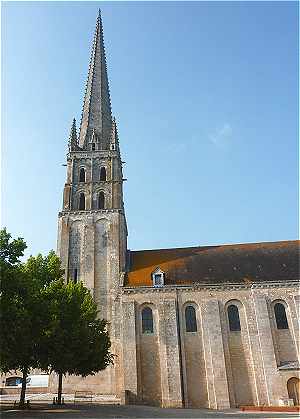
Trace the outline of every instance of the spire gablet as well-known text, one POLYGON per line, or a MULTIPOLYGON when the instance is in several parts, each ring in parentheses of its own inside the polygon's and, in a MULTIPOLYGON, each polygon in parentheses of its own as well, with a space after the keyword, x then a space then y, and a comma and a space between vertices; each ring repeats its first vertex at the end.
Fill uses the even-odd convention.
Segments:
POLYGON ((76 120, 77 119, 73 118, 72 124, 70 132, 69 141, 68 143, 69 151, 72 151, 78 149, 78 141, 76 125, 76 120))
POLYGON ((111 137, 110 142, 110 149, 113 150, 119 151, 119 141, 117 127, 115 116, 112 121, 111 137))
POLYGON ((104 43, 103 34, 103 28, 100 10, 99 9, 93 43, 88 75, 85 94, 82 115, 79 138, 79 144, 81 148, 87 149, 90 143, 96 141, 97 145, 96 149, 108 149, 110 140, 112 125, 111 107, 108 80, 104 43))

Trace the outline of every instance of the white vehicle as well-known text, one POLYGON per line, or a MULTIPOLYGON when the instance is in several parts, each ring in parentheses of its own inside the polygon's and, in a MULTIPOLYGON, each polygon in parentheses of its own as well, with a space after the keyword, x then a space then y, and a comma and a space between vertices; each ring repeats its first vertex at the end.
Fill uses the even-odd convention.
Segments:
MULTIPOLYGON (((49 375, 45 374, 39 374, 35 375, 29 375, 26 380, 27 383, 27 387, 48 387, 49 375)), ((16 386, 21 387, 22 385, 22 383, 20 383, 16 386)))

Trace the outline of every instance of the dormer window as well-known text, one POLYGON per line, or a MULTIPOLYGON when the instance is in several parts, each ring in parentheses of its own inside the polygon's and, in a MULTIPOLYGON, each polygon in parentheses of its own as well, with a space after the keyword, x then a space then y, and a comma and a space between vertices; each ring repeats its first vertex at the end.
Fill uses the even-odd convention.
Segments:
POLYGON ((157 268, 152 274, 152 278, 153 286, 156 287, 160 287, 164 285, 164 275, 165 275, 163 271, 159 268, 157 268))

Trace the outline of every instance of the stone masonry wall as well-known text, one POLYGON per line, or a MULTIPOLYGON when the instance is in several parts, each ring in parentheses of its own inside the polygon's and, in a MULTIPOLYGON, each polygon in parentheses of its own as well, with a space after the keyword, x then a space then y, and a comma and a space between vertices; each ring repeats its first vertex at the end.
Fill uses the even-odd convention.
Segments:
MULTIPOLYGON (((134 309, 136 325, 136 334, 140 334, 140 307, 147 303, 152 305, 158 314, 158 351, 160 355, 162 401, 158 391, 155 402, 165 406, 179 404, 181 399, 182 405, 193 407, 200 406, 221 409, 242 404, 266 405, 279 405, 279 399, 288 397, 286 384, 288 375, 278 370, 278 363, 273 338, 273 325, 269 312, 270 305, 278 298, 286 302, 289 312, 289 349, 284 350, 292 362, 297 360, 296 342, 294 337, 298 335, 296 306, 291 303, 297 293, 297 288, 278 284, 271 287, 259 288, 242 286, 238 289, 217 287, 208 289, 164 287, 160 289, 149 287, 130 289, 124 288, 122 299, 127 304, 134 303, 134 309), (229 301, 236 301, 239 306, 241 325, 241 332, 229 332, 226 308, 229 301), (184 311, 185 304, 193 304, 197 309, 197 332, 190 333, 185 332, 184 311), (176 304, 179 308, 176 317, 176 304), (168 366, 171 359, 173 364, 168 366)), ((142 359, 147 359, 148 354, 143 353, 151 350, 152 346, 138 345, 138 351, 142 352, 137 358, 136 377, 140 375, 142 359)), ((132 383, 138 399, 141 395, 141 389, 133 380, 132 369, 129 378, 127 376, 128 367, 124 372, 124 386, 132 383)), ((138 342, 144 337, 135 337, 130 337, 138 342)), ((153 358, 145 363, 153 364, 153 358)), ((281 338, 284 348, 286 343, 281 338)))

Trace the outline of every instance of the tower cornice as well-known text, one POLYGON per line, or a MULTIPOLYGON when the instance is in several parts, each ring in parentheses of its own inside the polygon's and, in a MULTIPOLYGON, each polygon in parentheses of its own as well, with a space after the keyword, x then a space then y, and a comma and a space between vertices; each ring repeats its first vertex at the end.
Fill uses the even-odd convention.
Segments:
POLYGON ((84 150, 77 150, 71 152, 67 154, 67 160, 78 159, 91 159, 91 158, 95 159, 99 159, 116 158, 120 159, 119 153, 116 151, 107 150, 107 151, 102 150, 90 152, 88 152, 84 150))

